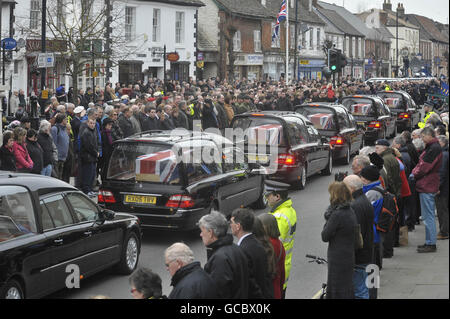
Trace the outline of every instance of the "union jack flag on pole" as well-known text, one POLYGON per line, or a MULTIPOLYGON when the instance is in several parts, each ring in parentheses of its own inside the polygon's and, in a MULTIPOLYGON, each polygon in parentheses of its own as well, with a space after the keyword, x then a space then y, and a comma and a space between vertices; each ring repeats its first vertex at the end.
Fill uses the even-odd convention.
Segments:
POLYGON ((277 16, 277 19, 275 27, 273 31, 272 40, 279 37, 279 33, 280 23, 285 20, 286 20, 287 14, 287 7, 286 0, 283 0, 281 4, 281 8, 280 11, 277 16))

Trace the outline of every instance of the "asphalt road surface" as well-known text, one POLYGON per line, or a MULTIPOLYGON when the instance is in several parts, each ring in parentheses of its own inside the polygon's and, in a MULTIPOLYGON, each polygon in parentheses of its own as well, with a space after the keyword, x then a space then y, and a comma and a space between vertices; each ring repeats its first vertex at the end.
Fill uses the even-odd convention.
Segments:
MULTIPOLYGON (((322 283, 326 282, 327 266, 309 262, 305 255, 310 254, 326 258, 327 244, 322 242, 321 233, 324 223, 324 213, 329 203, 328 186, 334 179, 334 173, 341 171, 351 172, 350 166, 340 165, 335 162, 332 176, 317 175, 309 178, 305 190, 292 190, 289 195, 297 212, 298 222, 295 240, 291 273, 288 285, 286 298, 293 299, 310 299, 320 290, 322 283)), ((199 235, 200 231, 189 234, 161 231, 145 230, 138 267, 147 267, 160 275, 163 283, 163 293, 168 296, 172 288, 170 285, 171 279, 164 264, 164 250, 175 242, 184 242, 192 249, 196 258, 203 266, 206 261, 206 251, 199 235)), ((87 299, 97 295, 104 295, 114 298, 126 299, 131 297, 130 288, 127 276, 119 276, 111 270, 106 270, 92 277, 81 281, 80 288, 66 289, 51 295, 47 298, 87 299)), ((268 212, 269 208, 258 210, 257 214, 268 212)))

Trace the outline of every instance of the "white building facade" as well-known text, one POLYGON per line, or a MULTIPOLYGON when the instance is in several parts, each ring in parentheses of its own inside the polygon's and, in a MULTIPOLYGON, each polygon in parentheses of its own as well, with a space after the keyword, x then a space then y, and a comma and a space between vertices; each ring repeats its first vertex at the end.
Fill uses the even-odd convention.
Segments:
MULTIPOLYGON (((197 0, 171 0, 167 1, 143 0, 110 0, 112 7, 112 40, 111 51, 113 57, 109 75, 107 71, 107 60, 103 58, 91 58, 92 49, 105 52, 106 38, 104 24, 106 20, 99 23, 101 30, 83 52, 86 61, 77 78, 78 89, 85 89, 94 85, 103 89, 107 81, 132 84, 139 80, 143 81, 155 77, 164 79, 164 61, 162 52, 165 44, 167 53, 177 52, 180 60, 166 63, 168 79, 185 80, 195 76, 196 64, 196 29, 197 9, 204 4, 197 0), (95 72, 95 79, 91 78, 95 72)), ((5 77, 9 78, 12 74, 12 89, 23 89, 27 92, 38 91, 41 87, 39 69, 37 64, 38 56, 41 50, 41 32, 42 0, 16 0, 15 15, 15 39, 23 44, 19 51, 13 53, 13 60, 5 77)), ((46 69, 46 88, 55 90, 60 84, 65 83, 67 88, 74 85, 66 61, 71 57, 64 53, 64 48, 74 44, 74 39, 56 39, 48 26, 46 36, 46 52, 54 52, 54 66, 46 69)), ((72 6, 87 4, 91 7, 91 16, 96 18, 104 14, 106 0, 47 0, 47 7, 57 13, 54 21, 70 21, 70 13, 79 11, 71 10, 72 6), (60 11, 51 7, 64 8, 60 11)))
POLYGON ((125 15, 125 36, 129 42, 125 47, 132 52, 125 61, 119 61, 119 65, 112 69, 111 82, 132 83, 138 80, 145 81, 150 78, 164 78, 164 67, 163 50, 166 45, 166 53, 177 52, 180 59, 176 62, 166 62, 167 78, 180 81, 186 81, 191 77, 195 78, 197 33, 196 27, 197 11, 203 4, 198 1, 121 1, 125 15))

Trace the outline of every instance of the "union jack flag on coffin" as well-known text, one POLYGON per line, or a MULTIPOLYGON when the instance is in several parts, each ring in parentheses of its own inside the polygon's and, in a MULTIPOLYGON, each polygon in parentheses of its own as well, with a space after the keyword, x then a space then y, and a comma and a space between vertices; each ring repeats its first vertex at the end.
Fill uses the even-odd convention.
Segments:
POLYGON ((255 144, 278 145, 282 142, 282 126, 277 124, 268 124, 249 128, 248 135, 248 140, 250 144, 255 144))
POLYGON ((355 104, 351 106, 351 113, 354 115, 366 115, 369 113, 371 106, 371 104, 355 104))
POLYGON ((309 115, 308 117, 311 122, 313 123, 316 129, 326 130, 334 128, 333 127, 333 115, 331 114, 323 113, 319 113, 317 114, 309 115))
POLYGON ((397 107, 399 103, 399 98, 385 98, 385 103, 390 107, 397 107))
POLYGON ((151 154, 141 156, 136 159, 136 180, 138 181, 159 182, 166 183, 170 181, 173 172, 177 164, 177 159, 175 154, 171 150, 163 151, 151 154))

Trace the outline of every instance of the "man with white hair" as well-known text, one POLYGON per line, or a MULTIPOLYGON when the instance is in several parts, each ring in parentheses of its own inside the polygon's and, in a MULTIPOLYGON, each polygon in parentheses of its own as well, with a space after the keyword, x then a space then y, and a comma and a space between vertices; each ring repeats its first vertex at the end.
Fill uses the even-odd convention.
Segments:
POLYGON ((172 278, 171 285, 174 287, 169 296, 169 299, 210 299, 217 298, 217 292, 213 281, 206 271, 201 268, 200 262, 195 261, 193 252, 185 243, 175 243, 165 250, 165 264, 168 271, 172 278))
POLYGON ((362 155, 358 155, 354 157, 351 168, 352 168, 353 174, 358 175, 358 177, 360 173, 363 168, 370 165, 370 160, 368 156, 362 155))
POLYGON ((411 134, 411 136, 413 140, 422 138, 420 136, 420 134, 422 129, 415 129, 417 130, 413 130, 411 134))
POLYGON ((219 212, 214 211, 204 216, 200 219, 198 224, 201 231, 200 235, 204 244, 207 249, 207 262, 204 267, 205 271, 210 275, 214 283, 220 298, 227 299, 247 299, 249 292, 249 271, 247 258, 241 248, 233 243, 233 236, 228 233, 229 225, 224 215, 219 212))
POLYGON ((360 229, 361 235, 363 239, 363 248, 359 249, 355 251, 355 265, 353 278, 355 297, 355 299, 369 299, 369 290, 366 284, 367 273, 366 270, 367 265, 372 264, 373 258, 373 250, 374 242, 373 235, 374 213, 374 209, 371 203, 367 198, 363 191, 363 187, 364 185, 360 177, 356 175, 348 175, 343 181, 352 193, 353 200, 351 204, 351 207, 355 213, 360 229))

